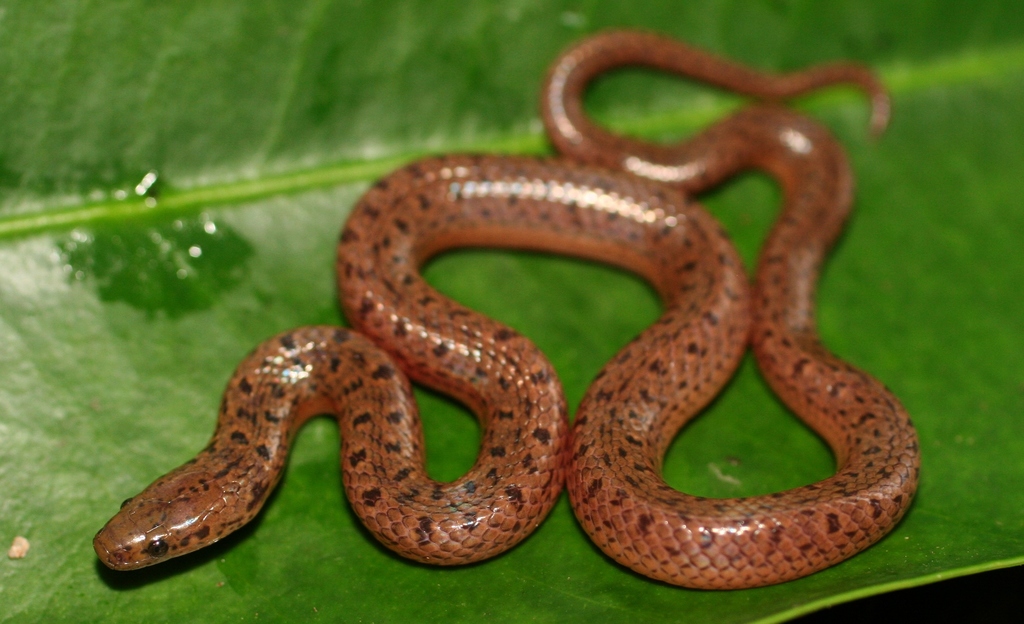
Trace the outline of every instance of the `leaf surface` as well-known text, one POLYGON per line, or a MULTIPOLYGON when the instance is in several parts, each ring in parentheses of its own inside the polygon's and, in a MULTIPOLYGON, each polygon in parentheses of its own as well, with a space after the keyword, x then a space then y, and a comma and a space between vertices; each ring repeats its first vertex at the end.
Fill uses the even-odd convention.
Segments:
MULTIPOLYGON (((1024 257, 1020 254, 1024 111, 1024 19, 1016 2, 729 2, 616 4, 591 2, 391 3, 340 1, 168 3, 137 0, 39 3, 11 0, 0 7, 0 315, 0 541, 25 535, 33 546, 24 560, 0 559, 0 620, 217 621, 253 619, 347 621, 777 621, 861 596, 1024 562, 1024 257), (800 101, 803 109, 827 123, 848 148, 859 185, 855 215, 827 268, 818 292, 820 333, 831 350, 888 383, 913 416, 923 445, 920 495, 903 523, 887 539, 842 565, 782 586, 734 592, 688 591, 651 582, 614 565, 587 541, 564 498, 534 537, 496 560, 464 568, 436 569, 409 563, 378 546, 352 515, 341 493, 335 425, 323 418, 308 425, 298 440, 285 478, 256 523, 201 553, 136 573, 112 574, 96 562, 90 539, 123 500, 200 450, 212 431, 222 388, 239 360, 264 338, 297 325, 343 322, 335 300, 333 262, 337 233, 354 201, 374 178, 425 152, 546 153, 535 104, 546 66, 568 43, 613 25, 657 30, 757 67, 782 71, 846 57, 877 67, 895 94, 894 123, 880 142, 866 139, 866 107, 856 94, 838 90, 800 101), (148 202, 134 190, 150 170, 159 174, 148 202)), ((441 291, 520 330, 550 355, 574 407, 601 365, 659 315, 658 301, 645 283, 610 268, 565 258, 475 250, 447 253, 427 266, 426 275, 441 291)), ((834 469, 828 448, 775 400, 749 359, 721 398, 672 444, 665 476, 677 488, 710 497, 760 494, 815 482, 834 469)), ((737 99, 674 79, 630 70, 599 81, 587 100, 594 117, 615 129, 658 139, 686 137, 738 105, 737 99)), ((728 228, 749 264, 777 211, 778 191, 765 177, 748 174, 701 198, 728 228)), ((473 465, 480 434, 472 416, 442 397, 420 390, 431 475, 451 480, 473 465)))

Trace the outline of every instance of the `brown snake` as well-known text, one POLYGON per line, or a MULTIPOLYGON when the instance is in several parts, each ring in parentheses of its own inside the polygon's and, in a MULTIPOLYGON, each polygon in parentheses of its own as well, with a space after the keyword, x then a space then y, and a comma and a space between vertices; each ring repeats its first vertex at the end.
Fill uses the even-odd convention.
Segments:
MULTIPOLYGON (((657 476, 663 452, 679 428, 709 402, 733 373, 752 333, 747 279, 736 253, 717 223, 683 193, 635 176, 566 162, 507 157, 453 156, 420 161, 387 176, 362 197, 345 226, 338 252, 339 293, 348 320, 362 335, 340 328, 306 326, 262 343, 238 368, 225 393, 216 432, 206 450, 129 500, 93 541, 100 559, 114 569, 131 570, 196 550, 237 529, 254 517, 279 479, 295 432, 308 418, 324 412, 337 416, 343 439, 341 456, 346 494, 357 515, 382 543, 406 557, 435 564, 467 563, 491 557, 515 545, 536 528, 558 498, 572 456, 568 482, 575 511, 589 534, 610 556, 648 576, 693 587, 747 587, 795 578, 845 558, 880 538, 902 516, 916 485, 916 438, 902 407, 875 381, 828 354, 818 343, 813 324, 813 292, 819 264, 848 211, 851 183, 843 152, 824 131, 796 114, 759 106, 723 122, 678 149, 679 160, 656 160, 673 150, 650 148, 604 135, 659 171, 698 170, 682 182, 685 190, 703 189, 747 166, 765 167, 783 181, 787 206, 764 250, 755 288, 753 339, 759 363, 776 392, 832 445, 841 473, 821 483, 773 496, 710 501, 674 492, 657 476), (562 389, 549 363, 533 344, 513 331, 442 296, 423 281, 418 270, 432 255, 460 246, 510 247, 563 253, 611 263, 636 272, 655 285, 665 304, 663 316, 605 367, 581 405, 570 446, 562 389), (436 483, 425 474, 421 428, 405 374, 470 406, 483 425, 480 455, 470 472, 452 483, 436 483)), ((580 108, 565 100, 564 115, 545 113, 546 121, 589 130, 580 108)), ((564 94, 577 97, 591 75, 568 72, 564 94)), ((597 48, 617 65, 650 61, 597 48)), ((785 95, 850 77, 845 75, 803 82, 785 95)), ((622 166, 614 157, 596 158, 605 165, 622 166)), ((597 141, 583 156, 608 148, 597 141)))

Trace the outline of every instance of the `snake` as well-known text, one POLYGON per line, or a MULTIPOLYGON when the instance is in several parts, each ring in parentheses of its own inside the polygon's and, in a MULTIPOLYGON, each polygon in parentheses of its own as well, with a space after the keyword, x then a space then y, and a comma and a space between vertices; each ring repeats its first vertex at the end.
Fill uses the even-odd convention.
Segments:
MULTIPOLYGON (((198 455, 128 500, 93 540, 99 560, 114 570, 137 569, 197 550, 230 534, 254 518, 281 477, 295 433, 312 416, 330 414, 340 423, 343 488, 355 514, 382 544, 404 557, 430 564, 453 565, 485 560, 518 544, 541 524, 567 482, 573 509, 590 538, 616 560, 652 578, 690 587, 744 587, 777 582, 812 572, 868 546, 895 524, 911 500, 917 476, 915 436, 905 412, 881 384, 823 351, 813 329, 813 290, 822 256, 848 208, 851 182, 842 151, 813 121, 763 105, 713 127, 687 144, 686 161, 702 167, 692 184, 675 187, 608 163, 506 156, 458 155, 421 159, 379 180, 356 204, 340 236, 336 266, 340 304, 352 328, 317 326, 291 330, 263 342, 239 366, 225 389, 213 438, 198 455), (603 368, 584 399, 571 430, 558 376, 542 353, 520 333, 448 299, 424 281, 419 270, 430 258, 448 249, 468 246, 535 250, 596 260, 635 272, 654 286, 665 305, 661 317, 603 368), (751 340, 762 369, 782 399, 829 442, 842 468, 835 478, 780 495, 716 502, 675 492, 657 477, 661 454, 677 431, 714 398, 736 369, 751 340), (780 171, 791 195, 780 222, 798 224, 768 241, 753 291, 738 255, 721 226, 691 196, 752 163, 780 171), (467 406, 482 423, 480 453, 469 473, 451 483, 434 482, 426 472, 424 442, 409 380, 440 391, 467 406), (777 143, 783 128, 813 143, 813 158, 777 143), (824 214, 832 231, 816 233, 824 214), (824 533, 832 540, 826 549, 817 544, 824 533), (790 563, 801 556, 812 564, 790 563)), ((579 95, 586 81, 569 71, 566 94, 579 95)), ((795 92, 833 82, 818 78, 795 92)), ((558 117, 584 127, 582 116, 558 117)))
POLYGON ((820 340, 815 323, 815 290, 825 257, 840 233, 852 207, 853 177, 844 151, 827 130, 806 117, 779 106, 776 101, 832 84, 850 83, 866 91, 872 104, 871 128, 876 135, 885 128, 890 114, 889 98, 882 84, 866 69, 847 63, 825 65, 786 75, 761 74, 660 35, 635 31, 612 31, 592 37, 564 52, 553 64, 541 92, 542 114, 550 139, 563 156, 669 184, 689 195, 705 190, 742 171, 758 168, 780 184, 783 207, 759 254, 751 295, 750 343, 761 374, 781 401, 831 446, 838 471, 826 480, 782 492, 742 498, 713 499, 676 492, 661 477, 662 458, 676 433, 699 412, 730 366, 706 338, 720 336, 722 319, 704 309, 688 314, 692 334, 679 336, 677 328, 661 320, 621 351, 588 389, 575 416, 567 489, 576 517, 593 542, 613 560, 645 576, 675 585, 704 589, 734 589, 769 585, 798 578, 838 563, 877 542, 899 522, 912 502, 919 478, 919 444, 912 421, 898 399, 881 382, 830 353, 820 340), (741 110, 679 145, 659 145, 610 133, 588 120, 581 100, 588 84, 603 72, 629 66, 647 67, 697 79, 767 101, 741 110))

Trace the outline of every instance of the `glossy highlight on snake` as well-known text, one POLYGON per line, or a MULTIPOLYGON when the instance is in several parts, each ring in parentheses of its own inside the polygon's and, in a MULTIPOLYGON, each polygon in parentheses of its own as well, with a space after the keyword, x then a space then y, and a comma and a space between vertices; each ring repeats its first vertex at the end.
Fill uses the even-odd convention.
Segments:
POLYGON ((216 433, 201 454, 132 497, 94 539, 95 550, 105 564, 119 571, 144 567, 209 545, 253 519, 280 478, 295 433, 312 415, 331 414, 340 422, 344 487, 355 513, 381 543, 412 560, 445 565, 483 560, 513 547, 541 524, 567 480, 574 511, 592 540, 615 560, 653 578, 688 587, 739 588, 790 580, 832 564, 874 543, 898 521, 911 501, 917 480, 917 441, 908 416, 881 384, 828 353, 816 338, 812 300, 820 265, 848 213, 853 182, 843 152, 828 133, 809 120, 776 106, 761 105, 744 110, 678 147, 653 146, 614 136, 587 122, 578 98, 596 73, 627 64, 645 64, 698 77, 723 76, 718 85, 765 98, 788 96, 836 82, 853 81, 872 92, 876 120, 886 116, 884 93, 867 73, 851 66, 807 73, 812 79, 766 78, 664 39, 639 33, 610 33, 590 39, 558 59, 546 84, 542 111, 556 147, 578 162, 494 156, 449 156, 418 161, 383 178, 358 202, 341 235, 336 272, 342 307, 353 329, 306 326, 269 339, 239 365, 223 397, 216 433), (519 333, 442 296, 423 281, 418 269, 437 252, 467 246, 529 249, 589 258, 629 269, 651 282, 663 299, 664 314, 602 370, 580 407, 571 435, 560 383, 543 354, 519 333), (716 395, 735 370, 749 342, 765 375, 782 400, 830 443, 840 471, 828 480, 784 493, 744 499, 705 500, 674 491, 660 477, 661 458, 674 435, 716 395), (688 196, 753 166, 777 176, 786 194, 783 212, 763 250, 752 292, 738 255, 717 222, 688 196), (439 390, 470 407, 482 424, 481 452, 471 471, 452 483, 433 482, 425 472, 422 434, 408 379, 439 390))

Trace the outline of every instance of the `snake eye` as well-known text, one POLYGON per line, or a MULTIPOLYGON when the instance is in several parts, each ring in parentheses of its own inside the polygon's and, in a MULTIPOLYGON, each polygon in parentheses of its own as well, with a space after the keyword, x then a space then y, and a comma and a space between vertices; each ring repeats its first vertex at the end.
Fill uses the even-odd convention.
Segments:
POLYGON ((155 539, 148 544, 144 551, 151 556, 156 557, 161 557, 167 553, 168 549, 168 544, 161 539, 155 539))
POLYGON ((126 506, 133 500, 132 498, 128 498, 123 501, 120 506, 120 509, 122 509, 126 506))

